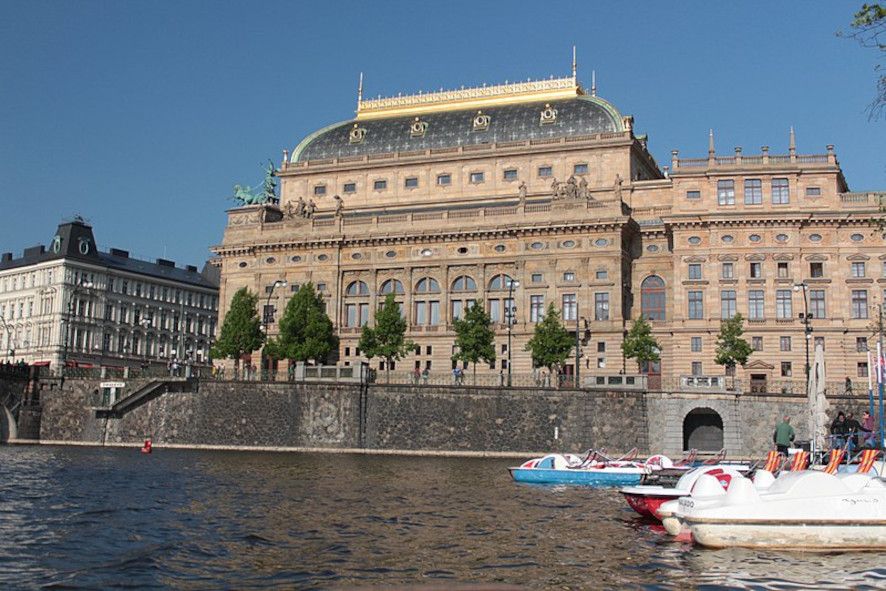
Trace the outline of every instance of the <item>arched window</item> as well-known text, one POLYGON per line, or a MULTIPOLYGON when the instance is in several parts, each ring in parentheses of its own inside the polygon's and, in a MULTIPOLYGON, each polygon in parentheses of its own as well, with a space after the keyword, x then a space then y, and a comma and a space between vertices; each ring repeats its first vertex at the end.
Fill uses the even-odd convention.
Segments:
POLYGON ((398 280, 394 279, 390 279, 382 283, 380 290, 380 294, 385 295, 392 293, 399 295, 404 294, 404 289, 402 283, 398 280))
POLYGON ((489 289, 492 290, 508 289, 510 285, 513 280, 509 275, 505 274, 500 274, 495 276, 490 280, 489 285, 489 289))
POLYGON ((666 294, 664 281, 658 276, 653 275, 645 278, 641 285, 641 313, 644 318, 653 321, 664 321, 666 318, 666 294))
POLYGON ((346 292, 346 296, 365 296, 369 295, 369 291, 366 283, 362 281, 355 281, 348 285, 346 292))
POLYGON ((454 281, 452 285, 452 291, 476 291, 477 287, 475 280, 469 276, 458 276, 454 281))
POLYGON ((440 291, 439 283, 435 279, 428 277, 419 280, 416 285, 415 292, 418 293, 439 293, 440 291))

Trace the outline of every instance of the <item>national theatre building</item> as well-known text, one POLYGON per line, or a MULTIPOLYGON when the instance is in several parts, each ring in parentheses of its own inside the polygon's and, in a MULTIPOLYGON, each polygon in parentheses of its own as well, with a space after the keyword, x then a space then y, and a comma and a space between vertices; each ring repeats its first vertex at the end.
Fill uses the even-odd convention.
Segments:
MULTIPOLYGON (((497 361, 478 371, 499 373, 511 361, 515 375, 533 371, 526 343, 550 302, 558 307, 569 330, 578 332, 581 377, 637 373, 636 363, 623 358, 620 346, 633 318, 648 317, 661 348, 661 362, 644 368, 652 385, 724 375, 713 358, 721 320, 740 312, 746 318, 744 335, 755 351, 736 377, 764 389, 767 382, 804 381, 806 339, 825 348, 829 380, 867 380, 867 344, 886 288, 886 247, 877 223, 882 193, 850 193, 832 145, 822 154, 798 154, 791 130, 787 153, 716 151, 711 133, 708 154, 686 160, 674 149, 670 162, 660 165, 647 150, 647 137, 635 131, 634 119, 578 84, 575 74, 563 78, 368 100, 359 95, 356 118, 315 131, 282 156, 279 203, 231 208, 222 243, 214 248, 221 260, 220 319, 236 290, 245 286, 258 293, 273 336, 286 301, 298 286, 310 280, 322 295, 341 341, 337 363, 354 365, 363 360, 357 346, 360 332, 388 293, 394 293, 408 321, 408 338, 418 344, 413 353, 399 362, 397 369, 450 372, 454 338, 453 322, 472 302, 481 302, 495 324, 497 361)), ((574 354, 565 372, 574 373, 574 354)))

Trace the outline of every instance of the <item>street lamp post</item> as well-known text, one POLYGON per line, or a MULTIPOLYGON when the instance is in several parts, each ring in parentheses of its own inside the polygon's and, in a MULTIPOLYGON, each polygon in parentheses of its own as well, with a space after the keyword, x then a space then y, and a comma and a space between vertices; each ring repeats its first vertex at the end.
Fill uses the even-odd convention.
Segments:
MULTIPOLYGON (((271 299, 275 289, 279 286, 284 288, 287 284, 286 280, 279 279, 274 281, 268 290, 268 294, 262 317, 262 328, 267 340, 269 334, 271 319, 271 315, 269 312, 271 299)), ((270 374, 272 364, 269 357, 267 370, 270 374)), ((264 352, 262 352, 262 371, 264 371, 264 352)))
POLYGON ((151 320, 145 317, 141 319, 139 323, 142 327, 144 332, 142 341, 143 353, 143 362, 142 367, 143 371, 146 371, 148 366, 147 355, 148 357, 148 352, 147 329, 151 324, 151 320))
POLYGON ((69 347, 69 343, 71 336, 71 328, 75 296, 85 290, 90 290, 93 286, 92 282, 87 280, 74 285, 68 299, 67 308, 67 320, 65 330, 65 334, 62 361, 62 377, 64 377, 67 361, 69 347))
POLYGON ((508 372, 507 383, 510 388, 512 384, 512 327, 516 322, 515 314, 516 308, 513 298, 514 288, 519 286, 519 281, 511 279, 508 284, 508 304, 506 314, 508 337, 508 372))
POLYGON ((9 345, 11 340, 10 335, 12 334, 9 326, 3 316, 0 316, 0 324, 2 324, 6 338, 6 344, 4 348, 4 359, 8 360, 10 349, 9 345))
POLYGON ((804 311, 800 316, 804 326, 805 348, 805 370, 806 388, 807 394, 809 389, 810 371, 810 353, 809 349, 812 330, 810 323, 812 316, 808 311, 808 304, 807 295, 808 285, 805 282, 793 285, 794 292, 802 290, 803 295, 804 311))

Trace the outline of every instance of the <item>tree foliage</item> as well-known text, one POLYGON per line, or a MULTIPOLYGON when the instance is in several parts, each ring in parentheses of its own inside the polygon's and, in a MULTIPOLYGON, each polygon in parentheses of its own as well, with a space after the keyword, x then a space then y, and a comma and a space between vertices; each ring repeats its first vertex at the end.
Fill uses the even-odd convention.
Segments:
POLYGON ((488 363, 493 363, 496 358, 494 339, 495 335, 492 329, 490 318, 481 305, 476 302, 466 310, 462 318, 458 318, 454 320, 456 354, 451 355, 453 360, 473 364, 474 375, 476 376, 476 363, 482 360, 488 363))
POLYGON ((660 346, 651 333, 651 326, 642 316, 635 320, 622 345, 622 350, 626 358, 635 359, 638 364, 638 368, 641 368, 644 362, 655 361, 659 361, 660 357, 659 353, 660 346))
POLYGON ((239 368, 239 361, 242 355, 260 349, 266 337, 262 331, 257 309, 258 296, 244 287, 238 290, 234 295, 220 331, 220 335, 212 350, 212 356, 216 358, 230 358, 235 360, 235 366, 239 368))
POLYGON ((338 346, 338 339, 334 334, 332 322, 326 313, 322 296, 315 291, 312 283, 308 282, 300 287, 288 302, 284 313, 279 323, 279 336, 267 344, 266 349, 267 353, 277 358, 295 361, 305 361, 312 360, 323 363, 338 346))
POLYGON ((407 324, 401 313, 393 293, 389 293, 382 306, 375 315, 375 327, 363 326, 358 345, 364 355, 369 359, 380 357, 386 360, 386 370, 389 374, 392 362, 399 360, 415 347, 414 343, 404 338, 407 324))
POLYGON ((717 344, 715 354, 715 362, 726 367, 733 367, 737 364, 745 365, 753 350, 749 343, 742 337, 743 331, 743 318, 740 313, 721 322, 720 331, 717 338, 717 344))
MULTIPOLYGON (((865 4, 855 13, 850 26, 852 31, 838 33, 838 35, 856 40, 864 47, 875 48, 880 52, 881 57, 886 51, 886 6, 880 3, 865 4)), ((874 68, 877 73, 877 88, 875 97, 868 108, 870 120, 876 120, 881 115, 886 104, 886 74, 882 63, 878 63, 874 68)))
POLYGON ((552 302, 548 307, 543 320, 535 325, 533 336, 526 345, 526 350, 530 352, 534 367, 546 367, 553 375, 555 366, 558 370, 569 356, 575 345, 575 340, 562 324, 559 313, 552 302))

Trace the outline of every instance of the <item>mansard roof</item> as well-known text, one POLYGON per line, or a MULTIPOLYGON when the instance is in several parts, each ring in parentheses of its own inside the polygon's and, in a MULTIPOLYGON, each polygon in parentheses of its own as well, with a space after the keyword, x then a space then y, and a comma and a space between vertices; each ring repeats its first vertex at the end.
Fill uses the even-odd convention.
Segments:
POLYGON ((615 107, 599 97, 586 95, 572 78, 544 81, 548 87, 542 87, 533 82, 492 87, 490 92, 483 88, 359 102, 356 118, 321 129, 305 138, 293 151, 291 162, 421 150, 453 148, 473 145, 580 136, 625 131, 623 118, 615 107), (555 118, 542 121, 542 112, 549 107, 555 111, 555 118), (477 125, 475 119, 479 115, 488 117, 484 125, 477 125), (360 130, 358 139, 352 136, 354 130, 360 130), (412 128, 417 122, 422 124, 418 131, 412 128), (528 90, 522 88, 530 84, 534 85, 528 90))

